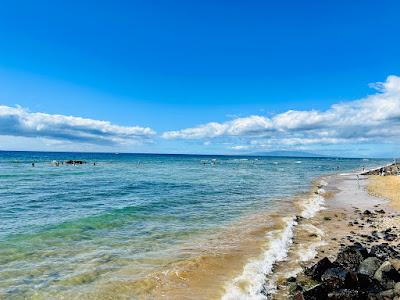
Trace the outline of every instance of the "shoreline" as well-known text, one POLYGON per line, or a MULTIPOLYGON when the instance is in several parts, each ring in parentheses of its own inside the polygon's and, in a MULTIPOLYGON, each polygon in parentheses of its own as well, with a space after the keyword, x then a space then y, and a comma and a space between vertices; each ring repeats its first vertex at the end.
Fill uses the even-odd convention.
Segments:
MULTIPOLYGON (((356 226, 348 227, 349 222, 356 216, 355 207, 359 210, 366 209, 376 206, 389 211, 388 201, 368 195, 366 191, 366 177, 364 176, 357 181, 356 173, 346 173, 323 176, 315 179, 308 193, 300 194, 284 200, 294 206, 288 216, 274 215, 271 211, 266 215, 251 221, 261 223, 272 217, 280 219, 280 224, 269 227, 261 226, 253 236, 256 240, 257 249, 250 250, 247 246, 234 246, 236 254, 230 257, 231 248, 226 248, 227 252, 220 257, 203 257, 195 263, 193 269, 177 271, 174 286, 186 286, 185 290, 198 293, 203 289, 208 290, 201 295, 197 294, 199 299, 247 299, 249 294, 252 298, 260 296, 269 299, 287 299, 290 294, 290 284, 286 281, 292 277, 302 273, 303 269, 319 260, 324 255, 333 258, 343 244, 351 243, 343 238, 352 231, 359 235, 366 235, 366 228, 356 226), (207 272, 222 283, 225 277, 225 284, 216 286, 215 283, 203 278, 207 272), (348 197, 353 197, 355 193, 357 202, 348 203, 348 197), (226 268, 226 264, 234 264, 233 260, 237 260, 234 268, 226 268), (216 289, 214 293, 209 290, 212 285, 216 289), (199 270, 200 264, 207 269, 199 270)), ((178 297, 189 300, 191 296, 168 283, 155 293, 168 299, 178 297)))
MULTIPOLYGON (((308 182, 293 181, 300 186, 296 193, 290 193, 284 190, 279 190, 281 195, 264 202, 258 211, 251 211, 218 227, 214 227, 182 243, 173 244, 166 254, 160 250, 161 255, 150 256, 137 261, 137 265, 121 263, 121 267, 101 273, 102 261, 97 269, 80 270, 65 280, 57 280, 54 290, 44 289, 35 295, 39 299, 53 298, 84 299, 110 299, 116 297, 130 297, 140 299, 252 299, 284 299, 289 292, 289 287, 286 283, 288 278, 301 273, 303 267, 318 259, 322 249, 329 244, 325 241, 330 225, 335 224, 336 216, 329 216, 331 204, 338 193, 337 178, 342 178, 340 174, 323 175, 321 171, 318 175, 306 177, 308 182), (331 220, 324 220, 325 216, 331 220)), ((120 262, 117 256, 108 256, 106 263, 110 265, 120 262)), ((297 162, 292 161, 299 170, 300 175, 308 170, 297 162)), ((281 173, 277 173, 275 179, 282 180, 281 173)), ((271 167, 278 168, 273 161, 271 167)), ((317 169, 319 164, 314 164, 317 169)))
MULTIPOLYGON (((198 244, 197 256, 186 258, 168 265, 161 270, 154 273, 150 276, 136 282, 129 282, 116 286, 105 284, 98 293, 90 293, 87 298, 94 299, 120 291, 134 289, 136 295, 140 299, 148 297, 171 299, 250 299, 261 299, 273 297, 273 291, 278 291, 280 282, 276 272, 279 264, 283 264, 293 255, 293 269, 298 272, 297 253, 302 263, 309 260, 315 253, 321 241, 319 236, 310 238, 308 234, 302 237, 301 243, 297 243, 296 236, 298 231, 304 230, 310 234, 319 228, 313 225, 316 216, 323 207, 325 202, 323 194, 327 197, 330 193, 323 188, 328 184, 323 176, 312 181, 310 190, 306 193, 301 193, 291 197, 281 199, 279 209, 266 209, 266 211, 244 217, 240 220, 228 225, 214 237, 209 237, 207 245, 198 244), (304 251, 298 253, 299 248, 304 251)), ((188 251, 193 252, 193 244, 188 244, 188 251)))
MULTIPOLYGON (((393 203, 388 199, 371 195, 368 191, 368 184, 371 180, 365 175, 361 175, 357 172, 346 174, 338 174, 328 177, 328 185, 326 190, 331 193, 330 197, 325 202, 325 209, 319 212, 315 218, 315 221, 323 236, 323 241, 316 251, 315 257, 302 265, 302 270, 293 276, 282 276, 278 287, 278 291, 270 298, 277 299, 286 299, 295 296, 295 287, 303 284, 302 290, 306 290, 311 288, 303 271, 315 264, 323 258, 327 258, 334 262, 336 257, 343 249, 356 243, 361 243, 368 249, 374 245, 384 242, 388 242, 393 245, 393 241, 386 241, 386 230, 393 233, 396 237, 400 233, 397 228, 400 223, 400 219, 398 211, 393 207, 393 203), (379 240, 370 235, 377 235, 376 232, 382 235, 379 240), (366 216, 364 212, 368 212, 366 216)), ((390 166, 391 164, 378 168, 376 170, 390 166)), ((333 298, 336 299, 348 299, 346 298, 333 298)), ((307 297, 303 299, 315 299, 307 297)))

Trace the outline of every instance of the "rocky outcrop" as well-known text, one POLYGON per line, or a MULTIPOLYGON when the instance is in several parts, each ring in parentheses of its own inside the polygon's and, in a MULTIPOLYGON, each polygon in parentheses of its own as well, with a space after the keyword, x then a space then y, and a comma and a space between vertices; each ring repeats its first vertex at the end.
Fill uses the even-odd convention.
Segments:
POLYGON ((381 243, 383 244, 373 245, 371 248, 370 255, 378 258, 383 260, 389 258, 397 258, 399 255, 399 253, 392 247, 387 243, 381 243))
POLYGON ((394 163, 393 163, 390 165, 376 169, 367 171, 361 174, 362 175, 381 175, 385 176, 390 175, 398 175, 398 174, 400 170, 400 163, 396 163, 398 162, 394 163))
POLYGON ((335 262, 339 265, 343 266, 345 268, 350 270, 355 271, 357 270, 360 264, 368 255, 366 248, 364 248, 361 244, 357 243, 354 244, 354 245, 346 247, 341 251, 338 253, 337 258, 335 262))
POLYGON ((392 247, 386 243, 384 243, 372 246, 370 251, 358 242, 352 245, 344 247, 339 251, 336 261, 332 262, 327 258, 323 258, 314 265, 305 269, 304 273, 317 283, 310 288, 304 288, 295 282, 298 288, 294 291, 293 299, 304 300, 327 299, 344 300, 357 299, 361 300, 368 299, 400 299, 400 275, 399 271, 400 263, 398 259, 399 253, 392 247))
POLYGON ((363 274, 368 276, 373 277, 377 269, 381 266, 382 262, 379 258, 375 257, 369 257, 360 263, 358 270, 358 273, 363 274))
POLYGON ((87 162, 80 160, 68 160, 64 162, 66 163, 64 164, 74 164, 72 165, 80 164, 84 164, 87 162))
POLYGON ((315 280, 321 280, 321 277, 327 269, 331 268, 334 266, 330 260, 326 257, 322 259, 317 263, 311 267, 306 269, 305 270, 305 274, 315 280))

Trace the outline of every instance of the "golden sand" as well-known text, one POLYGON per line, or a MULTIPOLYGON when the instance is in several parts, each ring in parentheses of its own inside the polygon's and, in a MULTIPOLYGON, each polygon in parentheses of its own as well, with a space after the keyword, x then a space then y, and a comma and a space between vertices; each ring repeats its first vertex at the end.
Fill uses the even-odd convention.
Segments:
MULTIPOLYGON (((85 291, 79 291, 72 295, 67 292, 63 295, 62 299, 108 299, 143 299, 147 300, 158 299, 197 299, 201 300, 220 299, 225 292, 225 285, 242 273, 244 265, 251 259, 259 256, 266 246, 266 232, 283 229, 285 223, 280 212, 270 212, 253 215, 245 218, 235 224, 231 224, 222 232, 211 234, 207 240, 199 240, 197 244, 190 243, 179 252, 187 253, 180 260, 166 263, 162 269, 158 270, 139 280, 124 280, 125 275, 130 278, 135 269, 128 269, 120 270, 114 274, 112 278, 105 278, 89 290, 85 291)), ((285 212, 291 211, 288 206, 285 212)), ((293 202, 288 200, 288 204, 293 202)))
POLYGON ((389 200, 392 207, 398 210, 400 209, 400 176, 370 176, 369 181, 368 187, 368 191, 371 195, 385 198, 389 200))

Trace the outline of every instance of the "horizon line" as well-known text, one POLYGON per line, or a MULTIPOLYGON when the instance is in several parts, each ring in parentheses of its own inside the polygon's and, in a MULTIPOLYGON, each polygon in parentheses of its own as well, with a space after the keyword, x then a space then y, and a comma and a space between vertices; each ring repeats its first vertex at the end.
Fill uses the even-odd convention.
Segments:
MULTIPOLYGON (((269 153, 263 154, 250 153, 242 154, 209 154, 187 153, 166 153, 144 152, 115 152, 93 151, 54 151, 32 150, 4 150, 0 149, 0 152, 23 152, 46 153, 66 153, 89 154, 112 154, 117 155, 122 154, 145 155, 171 155, 194 156, 241 156, 264 157, 275 157, 298 158, 323 158, 357 159, 396 159, 396 157, 391 158, 385 157, 351 157, 339 156, 323 155, 314 153, 304 152, 314 156, 301 156, 279 155, 266 155, 269 153)), ((273 153, 280 150, 274 150, 273 153)), ((285 149, 281 151, 286 151, 285 149)))

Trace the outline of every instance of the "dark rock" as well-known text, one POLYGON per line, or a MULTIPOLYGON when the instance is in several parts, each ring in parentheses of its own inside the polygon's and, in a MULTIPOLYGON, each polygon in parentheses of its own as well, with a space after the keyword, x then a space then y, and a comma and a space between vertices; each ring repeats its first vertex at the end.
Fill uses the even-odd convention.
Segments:
POLYGON ((372 277, 361 273, 359 273, 357 274, 358 284, 359 288, 367 292, 372 293, 378 293, 382 291, 383 289, 382 285, 379 282, 379 281, 372 277))
POLYGON ((326 257, 324 257, 324 258, 317 262, 316 264, 309 268, 306 268, 304 273, 308 276, 312 277, 314 279, 319 281, 320 280, 322 275, 325 271, 333 266, 332 262, 326 257))
POLYGON ((313 300, 323 300, 327 299, 328 291, 327 287, 323 284, 318 284, 312 288, 303 292, 302 294, 303 298, 298 298, 296 299, 313 300))
POLYGON ((394 287, 395 283, 400 281, 400 275, 398 272, 389 261, 385 261, 378 269, 375 273, 374 278, 379 281, 382 285, 384 287, 387 289, 391 289, 394 287))
POLYGON ((368 210, 366 210, 362 213, 365 215, 372 215, 372 212, 368 210))
POLYGON ((304 297, 302 292, 300 292, 296 293, 293 297, 293 300, 304 300, 304 297))
POLYGON ((357 290, 351 289, 341 289, 339 290, 338 290, 328 293, 328 298, 326 299, 339 300, 358 300, 365 299, 366 297, 365 293, 362 292, 357 290))
POLYGON ((381 210, 375 210, 376 213, 385 214, 385 212, 382 208, 381 210))
POLYGON ((356 250, 360 252, 363 257, 363 258, 367 258, 369 256, 368 251, 361 243, 357 242, 353 244, 353 246, 356 250))
POLYGON ((292 276, 288 278, 287 277, 287 282, 296 282, 296 278, 292 276))
POLYGON ((68 160, 64 162, 67 164, 75 164, 73 165, 78 164, 84 164, 87 162, 80 160, 68 160))
POLYGON ((355 271, 357 270, 360 264, 368 254, 367 250, 366 250, 361 244, 357 243, 356 244, 349 246, 346 247, 339 252, 337 258, 335 262, 336 263, 350 270, 355 271))
POLYGON ((379 233, 375 230, 371 232, 371 235, 377 238, 380 238, 384 236, 380 233, 379 233))
POLYGON ((384 260, 388 258, 395 258, 398 256, 398 252, 388 244, 386 243, 381 243, 383 244, 374 245, 371 247, 370 256, 375 256, 380 259, 384 260))
POLYGON ((387 241, 392 241, 396 240, 397 236, 396 234, 388 233, 386 235, 385 233, 384 239, 387 241))
POLYGON ((326 270, 325 272, 321 277, 321 281, 326 284, 326 286, 333 290, 337 289, 355 287, 356 285, 355 278, 351 275, 349 271, 342 267, 336 267, 326 270))
POLYGON ((358 269, 358 273, 364 274, 369 276, 372 277, 373 277, 377 269, 381 266, 382 262, 381 260, 376 257, 368 257, 360 263, 360 265, 358 269))

